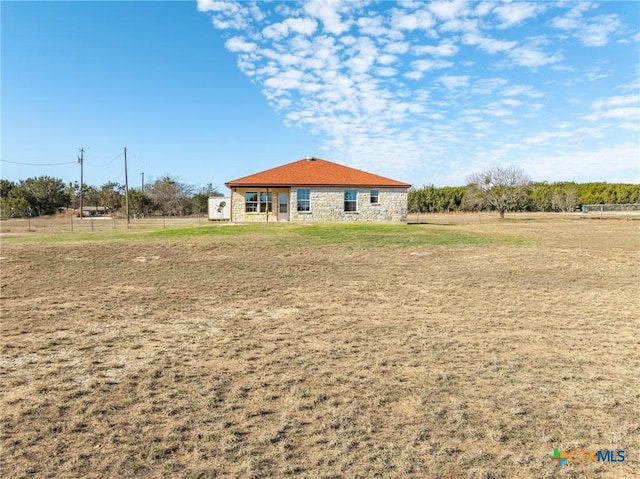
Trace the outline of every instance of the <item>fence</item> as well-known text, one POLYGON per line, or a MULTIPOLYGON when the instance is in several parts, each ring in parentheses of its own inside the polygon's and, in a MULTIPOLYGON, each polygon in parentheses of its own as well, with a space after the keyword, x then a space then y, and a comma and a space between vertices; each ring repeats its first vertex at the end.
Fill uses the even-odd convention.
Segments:
POLYGON ((39 217, 19 219, 6 219, 0 220, 0 233, 11 233, 38 232, 54 233, 63 232, 80 232, 103 231, 115 229, 169 228, 174 227, 204 225, 208 223, 208 218, 204 216, 182 217, 150 217, 138 219, 131 219, 128 225, 126 219, 106 216, 100 217, 62 217, 39 217))
POLYGON ((595 215, 596 213, 599 217, 623 215, 640 215, 640 203, 636 203, 632 204, 600 204, 582 205, 581 212, 586 215, 587 214, 595 215))

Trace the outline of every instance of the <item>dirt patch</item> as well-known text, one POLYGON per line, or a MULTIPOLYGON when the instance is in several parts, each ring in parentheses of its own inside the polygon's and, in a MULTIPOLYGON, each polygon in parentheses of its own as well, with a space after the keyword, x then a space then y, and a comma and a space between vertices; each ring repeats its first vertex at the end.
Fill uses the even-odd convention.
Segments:
POLYGON ((628 454, 626 463, 564 465, 562 477, 614 478, 639 476, 640 422, 639 250, 638 222, 593 222, 554 220, 458 222, 448 216, 445 220, 462 232, 523 240, 515 242, 454 246, 362 247, 356 243, 313 246, 284 233, 213 235, 85 245, 4 244, 2 271, 2 477, 473 477, 558 477, 558 466, 549 459, 554 449, 624 449, 628 454))

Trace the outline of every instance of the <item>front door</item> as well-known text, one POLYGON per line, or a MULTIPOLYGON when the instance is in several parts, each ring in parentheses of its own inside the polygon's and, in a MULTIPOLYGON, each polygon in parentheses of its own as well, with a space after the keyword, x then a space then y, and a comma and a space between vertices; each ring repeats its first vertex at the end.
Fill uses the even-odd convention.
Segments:
POLYGON ((278 193, 278 221, 289 221, 289 193, 278 193))

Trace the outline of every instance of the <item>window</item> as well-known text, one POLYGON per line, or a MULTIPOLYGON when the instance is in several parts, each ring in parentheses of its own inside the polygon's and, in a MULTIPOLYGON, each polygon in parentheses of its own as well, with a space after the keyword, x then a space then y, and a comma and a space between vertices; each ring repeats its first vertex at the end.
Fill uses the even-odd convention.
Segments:
POLYGON ((345 190, 344 197, 344 212, 356 212, 357 194, 357 190, 345 190))
POLYGON ((260 212, 265 213, 268 208, 268 212, 272 212, 272 193, 270 192, 261 192, 260 195, 260 212))
POLYGON ((245 212, 249 213, 253 212, 257 212, 258 199, 258 195, 257 192, 248 192, 246 193, 245 194, 245 212))
POLYGON ((297 189, 297 212, 310 212, 310 189, 297 189))
POLYGON ((286 193, 281 193, 278 195, 279 203, 279 207, 278 212, 282 214, 284 214, 288 213, 288 194, 286 193))
POLYGON ((379 202, 379 191, 377 190, 371 190, 370 193, 370 203, 373 204, 378 204, 379 202))

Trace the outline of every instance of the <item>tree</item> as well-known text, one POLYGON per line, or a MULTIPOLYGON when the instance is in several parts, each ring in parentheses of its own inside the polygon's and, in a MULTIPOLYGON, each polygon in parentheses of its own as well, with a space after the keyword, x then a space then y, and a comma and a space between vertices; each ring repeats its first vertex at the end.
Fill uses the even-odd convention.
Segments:
POLYGON ((529 195, 532 208, 536 211, 550 211, 553 209, 552 202, 552 197, 555 187, 554 185, 551 185, 546 182, 540 182, 532 185, 532 188, 529 195))
POLYGON ((0 183, 1 213, 3 217, 22 217, 55 214, 59 208, 69 205, 70 198, 65 190, 65 186, 62 180, 45 176, 23 180, 17 184, 4 180, 0 183))
MULTIPOLYGON (((130 213, 136 216, 143 217, 151 212, 153 208, 153 202, 147 194, 137 189, 129 189, 129 205, 130 213)), ((126 209, 126 198, 123 194, 121 198, 121 207, 126 209)))
POLYGON ((526 200, 531 181, 524 171, 516 167, 493 167, 471 175, 468 179, 468 184, 465 199, 469 205, 474 205, 480 209, 489 207, 499 212, 501 218, 504 218, 505 212, 516 209, 520 203, 526 200))
POLYGON ((152 184, 149 188, 149 192, 150 196, 153 201, 156 208, 161 211, 163 215, 170 215, 172 216, 185 215, 188 211, 190 204, 191 187, 169 176, 165 176, 152 184))
POLYGON ((208 183, 205 187, 201 188, 198 193, 193 196, 191 202, 191 209, 193 213, 202 214, 207 212, 208 208, 208 199, 211 197, 221 197, 223 196, 212 183, 208 183))
POLYGON ((408 192, 408 213, 419 213, 424 212, 424 205, 421 199, 422 190, 417 190, 412 187, 408 192))
POLYGON ((93 206, 97 207, 103 205, 100 205, 100 193, 96 187, 90 185, 84 184, 83 187, 83 206, 93 206))
POLYGON ((580 199, 580 193, 577 188, 569 186, 565 186, 557 189, 553 193, 551 201, 553 208, 566 213, 571 212, 579 205, 580 199))
POLYGON ((203 193, 199 193, 194 195, 191 201, 191 209, 193 213, 202 214, 207 212, 208 208, 208 203, 209 195, 203 193))
POLYGON ((13 182, 5 179, 0 179, 0 216, 4 218, 9 217, 27 217, 32 216, 32 208, 30 203, 27 198, 29 194, 13 182))
POLYGON ((218 190, 212 183, 208 183, 205 187, 201 188, 198 192, 198 194, 204 194, 208 196, 209 197, 223 197, 224 195, 220 192, 218 190))
POLYGON ((101 186, 99 192, 98 191, 100 204, 99 206, 103 206, 107 208, 111 211, 117 210, 120 206, 123 193, 123 187, 118 183, 109 181, 101 186))
POLYGON ((29 178, 20 182, 18 186, 12 190, 12 194, 16 193, 14 197, 25 199, 29 204, 31 208, 30 216, 55 214, 58 208, 68 206, 70 200, 69 196, 66 192, 66 187, 62 180, 46 176, 42 176, 35 178, 29 178))
POLYGON ((72 208, 77 209, 79 208, 80 188, 79 182, 75 181, 76 182, 69 182, 65 188, 65 193, 69 196, 70 200, 69 206, 72 208))
POLYGON ((9 180, 5 179, 0 179, 0 216, 4 218, 12 216, 12 212, 15 208, 12 199, 10 199, 10 194, 12 190, 16 187, 15 183, 9 180))
POLYGON ((12 189, 16 187, 15 183, 9 180, 5 179, 0 179, 0 198, 4 198, 8 197, 9 194, 12 189))

